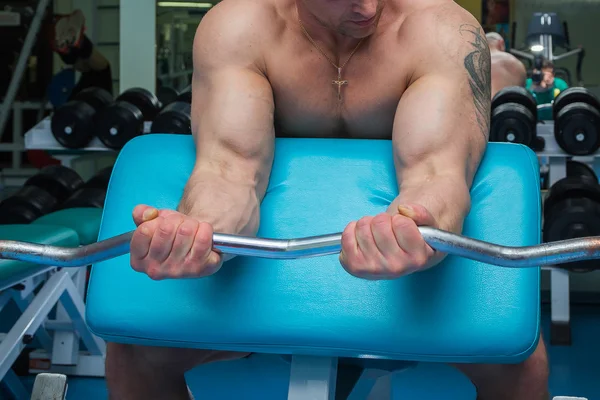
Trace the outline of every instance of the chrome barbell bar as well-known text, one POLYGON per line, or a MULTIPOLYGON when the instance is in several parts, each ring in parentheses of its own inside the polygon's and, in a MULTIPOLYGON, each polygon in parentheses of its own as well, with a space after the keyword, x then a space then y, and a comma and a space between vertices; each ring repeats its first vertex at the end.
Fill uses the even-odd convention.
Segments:
MULTIPOLYGON (((592 237, 566 240, 523 247, 509 247, 489 243, 429 227, 418 228, 425 241, 435 250, 452 255, 502 267, 521 268, 545 266, 600 258, 600 237, 592 237)), ((75 267, 93 264, 129 253, 131 240, 134 230, 90 245, 72 248, 5 240, 0 240, 0 259, 16 260, 57 267, 75 267)), ((335 254, 341 252, 341 233, 293 239, 271 239, 222 234, 213 234, 213 247, 218 252, 234 255, 276 259, 294 259, 335 254)))

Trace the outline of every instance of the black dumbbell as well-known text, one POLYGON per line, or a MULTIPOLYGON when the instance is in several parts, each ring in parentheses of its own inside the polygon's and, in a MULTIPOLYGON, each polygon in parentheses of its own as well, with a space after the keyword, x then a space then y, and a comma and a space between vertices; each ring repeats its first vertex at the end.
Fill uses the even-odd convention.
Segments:
POLYGON ((0 202, 0 224, 27 224, 44 215, 53 211, 58 203, 57 199, 44 189, 34 186, 24 186, 15 193, 0 202))
POLYGON ((59 165, 53 165, 42 168, 38 173, 27 180, 22 188, 13 195, 4 200, 0 205, 0 223, 8 224, 13 223, 28 223, 54 210, 58 204, 65 200, 83 186, 84 182, 77 172, 67 167, 59 165))
POLYGON ((497 93, 492 100, 491 128, 489 141, 494 142, 507 142, 523 144, 537 151, 542 150, 544 146, 543 138, 537 137, 536 129, 537 127, 537 107, 536 102, 532 95, 525 89, 518 86, 504 88, 497 93))
MULTIPOLYGON (((591 168, 584 164, 573 161, 567 161, 567 177, 560 180, 550 187, 544 203, 543 241, 547 242, 600 235, 600 187, 597 176, 591 168)), ((597 261, 592 260, 573 263, 565 263, 560 266, 571 270, 586 271, 597 269, 600 265, 597 261)))
POLYGON ((59 203, 65 200, 77 190, 84 185, 84 181, 77 172, 70 168, 60 165, 52 165, 43 168, 35 175, 30 178, 26 181, 24 186, 34 186, 43 189, 52 195, 59 203))
POLYGON ((562 149, 566 152, 573 155, 589 155, 595 153, 600 147, 600 100, 584 87, 573 87, 563 91, 558 95, 553 104, 554 126, 554 135, 557 142, 562 149))
POLYGON ((80 189, 75 192, 64 202, 60 205, 60 209, 75 208, 103 208, 107 190, 113 166, 110 166, 103 169, 98 172, 83 185, 80 189))
POLYGON ((112 149, 120 149, 131 139, 144 133, 144 125, 145 121, 152 121, 160 110, 161 105, 157 97, 151 92, 142 88, 134 88, 126 91, 117 97, 116 102, 103 110, 98 116, 95 122, 95 133, 105 146, 112 149))
POLYGON ((152 124, 151 133, 191 134, 191 90, 188 95, 187 91, 183 93, 178 97, 178 100, 168 105, 157 115, 152 124))
POLYGON ((189 86, 180 93, 176 100, 176 101, 180 101, 185 102, 191 104, 192 102, 192 91, 191 86, 189 86))
POLYGON ((591 179, 596 182, 598 182, 598 177, 592 167, 585 163, 572 160, 567 160, 566 165, 566 173, 567 177, 578 177, 585 176, 591 179))
POLYGON ((60 144, 67 148, 75 149, 82 148, 88 145, 93 138, 94 132, 95 116, 113 102, 113 96, 106 90, 99 88, 87 88, 76 94, 72 100, 56 109, 51 119, 51 130, 53 135, 60 144))
POLYGON ((81 208, 103 208, 106 195, 106 190, 98 188, 82 188, 76 192, 63 203, 60 205, 60 209, 81 208))
POLYGON ((158 88, 156 95, 162 105, 165 106, 174 102, 177 101, 179 95, 178 91, 171 87, 166 86, 162 86, 158 88))

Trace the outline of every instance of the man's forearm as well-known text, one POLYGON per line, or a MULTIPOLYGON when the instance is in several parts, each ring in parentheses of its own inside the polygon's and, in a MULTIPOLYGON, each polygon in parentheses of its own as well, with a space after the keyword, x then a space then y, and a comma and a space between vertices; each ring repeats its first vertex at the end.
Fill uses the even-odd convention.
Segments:
POLYGON ((217 173, 209 171, 194 172, 188 182, 178 208, 181 213, 194 217, 201 221, 211 223, 215 232, 253 236, 257 233, 260 216, 260 203, 255 184, 229 181, 217 173))
POLYGON ((398 206, 411 203, 424 206, 433 216, 438 224, 438 228, 444 230, 456 233, 460 233, 465 219, 470 209, 470 196, 469 189, 464 179, 460 177, 441 176, 437 176, 426 180, 416 180, 403 182, 400 186, 399 194, 389 207, 387 211, 393 214, 398 213, 398 206))

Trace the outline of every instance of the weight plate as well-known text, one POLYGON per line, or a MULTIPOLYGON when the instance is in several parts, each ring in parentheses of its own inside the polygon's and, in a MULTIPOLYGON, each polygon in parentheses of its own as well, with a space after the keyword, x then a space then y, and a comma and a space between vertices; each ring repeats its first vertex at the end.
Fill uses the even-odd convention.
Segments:
POLYGON ((30 222, 54 210, 57 204, 57 199, 45 190, 41 188, 33 186, 25 186, 9 197, 0 202, 0 224, 19 223, 15 221, 27 221, 22 223, 30 222))
POLYGON ((41 216, 33 209, 27 205, 16 204, 10 207, 6 206, 4 207, 0 206, 0 223, 4 225, 23 224, 29 224, 41 216))
POLYGON ((585 175, 581 176, 570 176, 562 179, 554 183, 550 188, 544 203, 544 218, 549 218, 550 215, 554 213, 554 205, 566 199, 573 198, 588 198, 596 202, 600 203, 600 186, 597 180, 585 175))
POLYGON ((168 105, 176 101, 177 101, 179 94, 174 88, 166 86, 162 86, 157 90, 157 94, 156 95, 159 101, 163 106, 163 107, 168 105))
MULTIPOLYGON (((577 198, 567 198, 555 204, 553 208, 553 212, 544 219, 543 236, 544 242, 553 242, 559 240, 573 239, 600 235, 600 205, 597 201, 584 197, 577 198)), ((598 269, 600 262, 596 260, 578 262, 561 264, 563 268, 579 270, 591 270, 598 269)))
POLYGON ((74 149, 82 148, 88 145, 92 139, 94 134, 93 125, 93 118, 95 111, 93 107, 86 103, 77 101, 70 101, 55 111, 51 119, 51 131, 58 143, 67 148, 74 149))
POLYGON ((564 106, 556 115, 554 127, 554 135, 559 146, 566 152, 573 155, 590 155, 597 151, 600 146, 600 111, 587 103, 575 102, 564 106))
POLYGON ((532 147, 534 144, 536 124, 535 119, 529 110, 524 105, 513 103, 507 103, 496 106, 492 111, 490 136, 489 140, 492 142, 507 142, 523 144, 532 147))
POLYGON ((82 188, 76 192, 60 206, 60 209, 79 208, 103 208, 105 200, 106 194, 106 190, 97 188, 82 188))
POLYGON ((573 177, 586 176, 598 182, 598 178, 593 169, 587 164, 580 162, 572 160, 567 160, 566 165, 566 169, 567 177, 573 177))
POLYGON ((117 99, 117 101, 127 102, 137 107, 141 112, 145 121, 152 121, 161 109, 161 104, 157 97, 151 92, 142 88, 133 88, 122 93, 117 99))
POLYGON ((142 134, 144 126, 144 117, 138 107, 127 102, 121 101, 117 101, 116 103, 106 108, 98 114, 95 120, 95 134, 106 147, 113 149, 120 149, 131 139, 142 134))
POLYGON ((107 190, 110 179, 112 173, 113 165, 108 167, 104 168, 96 173, 92 178, 85 183, 83 187, 88 188, 94 188, 107 190))
POLYGON ((584 103, 588 104, 597 110, 600 110, 600 100, 592 93, 587 89, 583 87, 572 87, 566 89, 559 94, 554 101, 553 106, 553 112, 554 120, 558 119, 557 118, 557 114, 562 110, 562 108, 572 103, 584 103))
POLYGON ((192 92, 191 87, 190 87, 186 89, 178 96, 177 101, 187 102, 187 103, 191 104, 192 102, 192 92))
POLYGON ((80 101, 88 104, 97 112, 114 102, 114 98, 109 92, 104 89, 96 87, 91 87, 82 90, 73 97, 73 100, 80 101))
POLYGON ((84 182, 77 172, 70 168, 60 165, 51 165, 41 169, 40 172, 30 178, 25 182, 25 186, 35 186, 43 189, 49 193, 60 202, 65 200, 74 192, 82 186, 84 182))
POLYGON ((191 104, 184 102, 175 102, 164 108, 156 117, 152 124, 151 133, 161 133, 184 134, 191 134, 191 104))
POLYGON ((527 108, 534 117, 534 123, 537 123, 537 104, 535 99, 531 93, 523 87, 517 86, 513 86, 504 88, 497 92, 493 99, 491 104, 492 110, 503 104, 510 103, 517 103, 527 108))

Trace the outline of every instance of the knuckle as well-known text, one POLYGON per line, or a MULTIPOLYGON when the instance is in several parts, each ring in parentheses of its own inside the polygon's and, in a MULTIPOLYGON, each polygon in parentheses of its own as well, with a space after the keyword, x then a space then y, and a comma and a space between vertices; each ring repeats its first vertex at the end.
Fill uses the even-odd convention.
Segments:
POLYGON ((159 267, 152 267, 147 269, 146 273, 151 279, 156 281, 161 280, 164 278, 164 274, 163 273, 159 267))
POLYGON ((206 222, 198 222, 199 231, 205 231, 208 235, 212 235, 213 233, 213 229, 212 225, 206 222))
POLYGON ((136 230, 135 235, 135 237, 150 238, 152 237, 152 228, 150 224, 146 223, 142 223, 136 230))
POLYGON ((185 275, 184 272, 185 270, 181 264, 177 263, 178 264, 172 263, 174 264, 168 264, 164 266, 166 271, 166 275, 171 278, 177 278, 181 277, 185 275))
POLYGON ((400 230, 401 229, 405 229, 409 227, 414 226, 414 222, 410 219, 406 217, 398 215, 397 215, 393 218, 392 222, 393 228, 400 230))
POLYGON ((360 219, 356 222, 357 229, 363 230, 364 229, 370 229, 370 225, 371 223, 372 217, 364 217, 360 219))
POLYGON ((212 227, 209 225, 205 223, 201 223, 198 228, 198 230, 196 234, 196 239, 198 243, 202 248, 209 248, 212 242, 212 227))
POLYGON ((384 213, 380 213, 382 214, 379 214, 373 218, 372 223, 375 225, 383 225, 388 224, 390 220, 390 216, 384 213))
POLYGON ((356 230, 357 222, 353 221, 346 226, 342 232, 342 241, 344 238, 348 239, 353 238, 356 230))
POLYGON ((415 254, 412 258, 412 264, 417 268, 421 268, 425 266, 426 266, 427 262, 428 262, 428 258, 425 254, 419 253, 415 254))
POLYGON ((158 229, 158 233, 161 238, 166 238, 170 237, 173 233, 173 225, 169 223, 165 222, 164 222, 162 223, 161 223, 158 229))
POLYGON ((131 259, 130 264, 133 270, 137 272, 143 272, 144 270, 144 263, 140 261, 133 259, 131 259))
POLYGON ((369 275, 372 275, 377 273, 376 269, 371 267, 369 264, 362 262, 356 262, 356 260, 348 260, 346 266, 345 264, 345 269, 352 275, 357 277, 361 277, 369 275))
POLYGON ((179 227, 178 230, 178 234, 185 236, 191 237, 195 233, 195 229, 196 227, 193 221, 189 220, 185 220, 179 227))
POLYGON ((406 274, 408 270, 405 264, 403 263, 397 263, 390 265, 388 269, 391 274, 396 277, 398 277, 406 274))
POLYGON ((341 239, 342 249, 349 250, 353 247, 355 240, 355 236, 354 232, 347 231, 343 231, 341 239))

